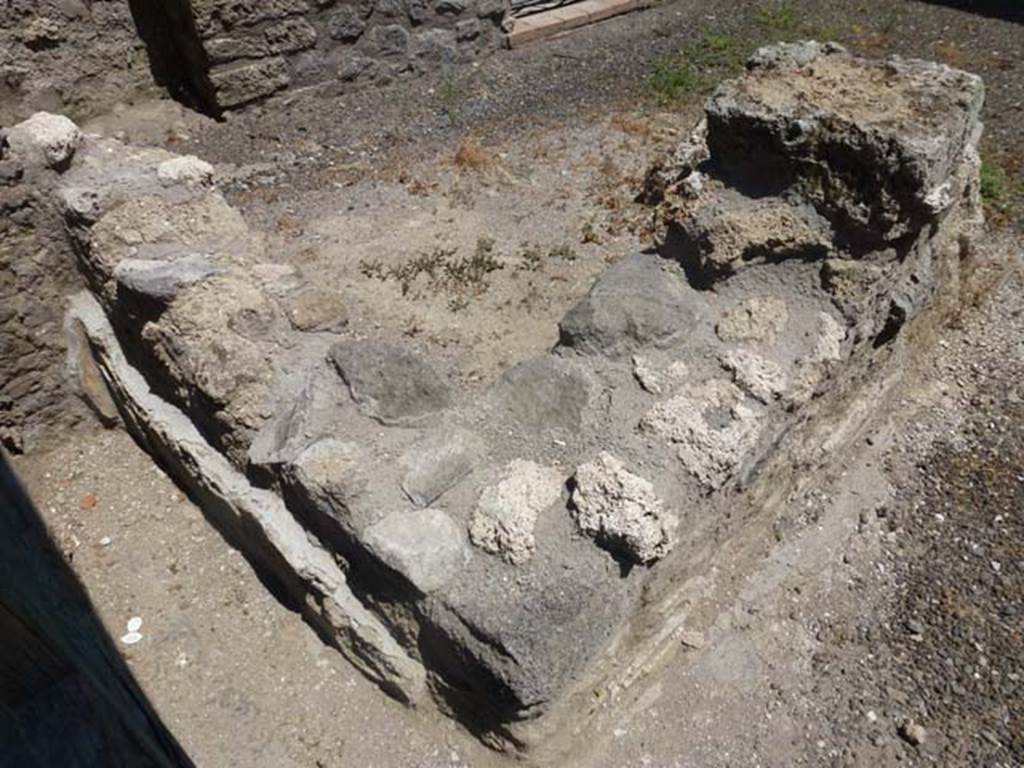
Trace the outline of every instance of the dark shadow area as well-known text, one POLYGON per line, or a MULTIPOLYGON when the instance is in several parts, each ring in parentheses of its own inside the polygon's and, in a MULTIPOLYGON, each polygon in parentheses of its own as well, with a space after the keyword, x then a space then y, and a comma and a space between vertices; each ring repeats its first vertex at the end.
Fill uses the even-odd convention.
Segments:
POLYGON ((154 81, 167 89, 171 97, 191 108, 213 117, 219 117, 214 90, 208 76, 209 65, 195 26, 190 0, 129 0, 130 9, 138 32, 146 47, 154 81))
POLYGON ((944 6, 967 12, 974 13, 1024 24, 1024 2, 1020 0, 923 0, 925 2, 944 6))
POLYGON ((84 588, 52 543, 44 524, 0 452, 0 768, 190 768, 194 766, 152 708, 98 618, 84 588))

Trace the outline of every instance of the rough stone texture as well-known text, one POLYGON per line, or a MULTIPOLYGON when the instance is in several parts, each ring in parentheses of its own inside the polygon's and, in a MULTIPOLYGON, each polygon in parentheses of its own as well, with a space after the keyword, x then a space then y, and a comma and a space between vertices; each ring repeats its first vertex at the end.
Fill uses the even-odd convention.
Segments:
POLYGON ((486 552, 498 555, 513 565, 520 565, 532 557, 535 547, 534 529, 539 515, 560 499, 565 477, 556 469, 542 466, 530 461, 516 460, 507 466, 500 481, 484 490, 470 522, 469 533, 471 541, 486 552))
POLYGON ((788 377, 779 365, 748 350, 735 349, 725 352, 721 361, 724 367, 733 374, 734 382, 754 398, 767 405, 784 394, 788 387, 788 377))
POLYGON ((394 79, 469 61, 494 51, 502 44, 501 24, 506 12, 506 3, 483 0, 428 2, 422 0, 337 3, 275 2, 265 5, 225 0, 208 0, 192 7, 199 39, 195 42, 210 62, 208 76, 213 86, 214 109, 232 109, 268 96, 284 88, 316 84, 345 89, 371 84, 384 84, 394 79))
POLYGON ((136 0, 132 5, 121 0, 40 0, 8 4, 0 31, 0 125, 11 124, 38 110, 74 112, 80 118, 107 111, 119 102, 161 93, 161 86, 212 112, 239 108, 293 86, 321 85, 345 89, 390 80, 473 60, 496 51, 503 43, 502 24, 509 6, 496 0, 380 2, 359 1, 350 4, 291 2, 252 3, 235 0, 205 0, 201 2, 136 0))
POLYGON ((173 158, 162 163, 157 168, 157 177, 164 185, 172 185, 181 183, 208 186, 212 185, 214 169, 212 165, 196 157, 190 155, 173 158))
MULTIPOLYGON (((61 178, 47 167, 41 146, 32 144, 31 151, 15 156, 0 139, 0 445, 15 453, 41 446, 44 439, 79 420, 86 412, 70 395, 69 378, 65 371, 65 340, 61 317, 65 296, 80 287, 71 249, 63 234, 63 225, 51 189, 61 178)), ((13 133, 28 137, 32 132, 14 125, 13 133)))
POLYGON ((673 389, 685 380, 689 370, 686 364, 681 361, 676 361, 662 370, 655 368, 648 359, 635 354, 632 359, 634 376, 643 389, 652 394, 661 394, 665 391, 673 389))
POLYGON ((624 356, 640 346, 665 347, 697 325, 699 318, 699 304, 680 272, 655 256, 637 255, 608 269, 598 280, 587 295, 560 322, 560 344, 584 353, 624 356))
POLYGON ((832 250, 832 235, 828 225, 809 205, 794 205, 787 201, 773 198, 748 199, 724 192, 721 197, 700 196, 678 222, 680 246, 688 252, 682 257, 707 278, 726 276, 756 263, 782 261, 788 259, 824 259, 832 250))
POLYGON ((773 343, 784 330, 788 321, 788 312, 785 302, 778 298, 766 297, 754 297, 743 301, 726 311, 716 326, 716 332, 723 341, 761 341, 773 343))
POLYGON ((668 190, 677 186, 689 178, 696 178, 695 174, 699 175, 698 168, 711 157, 707 145, 707 120, 701 120, 689 137, 678 145, 670 156, 652 166, 645 179, 643 198, 646 203, 657 204, 663 201, 668 190))
POLYGON ((664 505, 650 482, 626 470, 623 463, 607 452, 601 452, 594 461, 581 465, 575 473, 575 485, 572 496, 576 522, 582 532, 596 539, 601 545, 620 553, 638 564, 650 564, 664 557, 674 546, 678 517, 664 509, 664 505))
POLYGON ((544 357, 518 364, 508 371, 495 386, 492 395, 493 409, 498 420, 526 433, 547 432, 571 434, 577 431, 583 422, 584 415, 591 398, 592 383, 580 369, 556 358, 544 357))
POLYGON ((364 414, 385 424, 414 424, 450 405, 451 399, 448 385, 427 362, 409 351, 387 344, 371 342, 342 342, 331 349, 330 356, 339 373, 348 386, 353 398, 364 414))
POLYGON ((364 544, 387 565, 402 575, 418 590, 424 594, 429 594, 450 581, 469 560, 470 554, 463 529, 444 512, 434 509, 392 512, 364 533, 364 544))
POLYGON ((0 125, 9 126, 38 111, 73 113, 78 119, 108 111, 117 103, 159 94, 159 90, 153 82, 144 42, 139 36, 128 3, 123 0, 34 0, 30 2, 6 2, 0 6, 0 125))
POLYGON ((71 312, 88 337, 107 385, 126 412, 127 425, 137 438, 160 456, 166 469, 203 501, 203 508, 229 539, 237 543, 258 568, 275 576, 303 609, 304 616, 359 668, 395 695, 411 703, 422 697, 425 690, 425 670, 394 641, 379 619, 369 612, 349 589, 345 575, 327 550, 296 522, 277 494, 254 487, 217 451, 206 442, 183 413, 155 395, 141 375, 127 363, 98 302, 84 294, 73 298, 71 312))
POLYGON ((196 414, 211 441, 234 457, 246 456, 252 437, 270 416, 269 404, 272 375, 269 353, 259 342, 261 331, 273 322, 275 311, 264 295, 236 276, 220 275, 193 285, 185 291, 156 319, 145 324, 140 334, 148 349, 149 364, 185 395, 188 411, 196 414))
POLYGON ((7 131, 5 137, 14 161, 30 165, 37 163, 50 168, 58 170, 68 165, 82 138, 81 133, 76 125, 66 117, 39 111, 25 121, 14 126, 7 131))
POLYGON ((776 189, 792 186, 835 226, 840 235, 864 248, 876 248, 918 231, 953 201, 949 181, 974 136, 985 91, 980 78, 945 66, 895 57, 883 62, 853 57, 835 45, 799 44, 763 51, 756 55, 749 75, 722 85, 708 104, 708 142, 711 153, 727 172, 750 179, 771 179, 776 189))
POLYGON ((460 481, 472 472, 481 460, 484 448, 481 440, 464 429, 438 430, 403 456, 402 462, 408 469, 401 482, 402 489, 415 504, 424 507, 433 503, 460 481))
POLYGON ((642 418, 641 428, 675 444, 678 458, 703 486, 710 490, 717 490, 736 474, 739 466, 756 445, 763 422, 763 416, 748 405, 742 391, 729 382, 713 379, 656 405, 642 418))
POLYGON ((214 89, 217 106, 221 108, 236 108, 267 97, 288 86, 291 81, 286 60, 282 57, 273 57, 248 63, 236 64, 212 71, 210 78, 214 89))

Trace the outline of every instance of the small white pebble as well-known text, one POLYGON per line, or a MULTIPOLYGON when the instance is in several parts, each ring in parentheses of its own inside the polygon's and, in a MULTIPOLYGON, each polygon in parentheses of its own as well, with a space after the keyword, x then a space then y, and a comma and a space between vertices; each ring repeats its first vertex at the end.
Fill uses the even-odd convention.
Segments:
POLYGON ((137 633, 142 626, 143 622, 142 618, 136 616, 129 619, 127 623, 127 629, 129 633, 137 633))
POLYGON ((99 544, 104 547, 109 546, 112 542, 111 536, 104 536, 99 540, 99 544))
POLYGON ((128 645, 132 645, 138 642, 142 639, 142 635, 137 632, 128 632, 120 638, 122 643, 128 645))

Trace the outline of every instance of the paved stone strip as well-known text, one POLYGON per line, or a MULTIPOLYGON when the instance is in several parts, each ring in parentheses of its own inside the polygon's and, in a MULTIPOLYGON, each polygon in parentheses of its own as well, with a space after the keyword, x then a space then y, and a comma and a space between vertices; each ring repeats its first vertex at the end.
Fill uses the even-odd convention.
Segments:
POLYGON ((106 384, 119 407, 127 428, 151 453, 159 456, 172 476, 202 502, 203 511, 258 570, 269 571, 303 607, 304 618, 361 671, 395 697, 410 704, 419 700, 425 692, 425 669, 399 646, 382 623, 361 604, 348 586, 345 575, 328 552, 293 518, 281 499, 272 492, 253 487, 220 453, 207 443, 184 413, 154 394, 140 373, 127 363, 100 304, 89 293, 79 293, 70 301, 68 326, 83 332, 106 384))
POLYGON ((508 37, 509 47, 516 48, 534 42, 552 37, 575 28, 646 7, 651 4, 645 0, 584 0, 581 2, 556 8, 515 20, 513 28, 508 37))

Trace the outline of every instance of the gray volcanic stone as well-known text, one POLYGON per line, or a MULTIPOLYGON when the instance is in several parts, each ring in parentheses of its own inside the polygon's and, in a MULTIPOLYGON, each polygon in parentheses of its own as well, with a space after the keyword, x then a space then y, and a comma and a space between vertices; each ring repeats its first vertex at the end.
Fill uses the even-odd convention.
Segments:
POLYGON ((574 433, 582 424, 584 412, 590 401, 591 381, 580 369, 556 357, 544 356, 518 364, 505 373, 492 392, 491 401, 498 417, 522 434, 535 434, 551 431, 574 433))
POLYGON ((133 292, 164 302, 172 300, 185 288, 223 272, 206 257, 198 254, 192 254, 174 261, 163 261, 143 259, 124 259, 115 268, 113 273, 118 285, 133 292))
POLYGON ((375 27, 368 33, 369 43, 369 50, 383 57, 394 57, 402 55, 409 48, 410 33, 400 25, 386 25, 375 27))
POLYGON ((352 42, 358 39, 366 29, 366 22, 354 7, 345 5, 330 15, 328 22, 329 35, 332 39, 344 42, 352 42))
POLYGON ((665 347, 699 322, 696 302, 681 273, 657 256, 638 254, 610 268, 600 277, 586 297, 568 312, 560 324, 560 344, 588 354, 602 354, 614 357, 623 356, 644 345, 665 347))
POLYGON ((335 344, 328 355, 348 387, 353 399, 364 414, 387 425, 411 425, 436 412, 447 408, 451 402, 449 387, 432 367, 415 354, 390 344, 366 341, 352 341, 335 344))
POLYGON ((364 532, 363 542, 384 563, 402 575, 417 589, 426 595, 444 585, 465 566, 471 556, 462 529, 443 511, 432 509, 392 512, 364 532))
POLYGON ((621 553, 638 564, 649 564, 664 557, 675 544, 675 530, 679 524, 677 516, 667 511, 650 482, 626 470, 622 462, 607 452, 601 452, 594 461, 579 466, 575 475, 575 486, 572 497, 577 525, 583 533, 592 537, 603 546, 621 553))
POLYGON ((349 394, 345 385, 328 365, 324 364, 309 373, 302 387, 294 397, 287 398, 274 418, 264 426, 254 438, 249 450, 249 461, 255 465, 281 464, 292 460, 309 446, 343 430, 341 422, 344 404, 349 400, 349 394))
POLYGON ((462 429, 437 431, 407 452, 401 462, 409 468, 401 483, 403 491, 418 506, 427 507, 470 473, 477 464, 484 449, 483 444, 474 434, 462 429))

